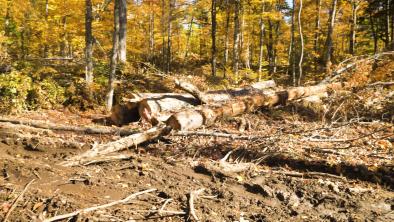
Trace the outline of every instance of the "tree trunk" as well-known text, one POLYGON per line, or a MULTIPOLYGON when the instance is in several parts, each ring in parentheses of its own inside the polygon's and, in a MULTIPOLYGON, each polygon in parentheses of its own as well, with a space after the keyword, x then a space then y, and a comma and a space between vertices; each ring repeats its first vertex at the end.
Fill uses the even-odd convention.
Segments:
POLYGON ((93 21, 92 12, 92 1, 90 0, 86 0, 85 2, 86 6, 85 19, 85 63, 86 61, 85 70, 85 79, 87 84, 89 85, 94 82, 93 81, 93 47, 94 41, 92 33, 92 19, 93 21))
POLYGON ((240 31, 239 16, 241 4, 240 0, 235 0, 234 2, 235 6, 234 17, 234 32, 233 59, 233 72, 235 77, 235 81, 237 85, 238 84, 239 78, 239 49, 240 31))
POLYGON ((172 12, 175 5, 175 0, 169 0, 168 18, 167 25, 167 59, 166 63, 167 67, 166 68, 166 72, 168 73, 170 72, 172 57, 172 48, 171 50, 172 44, 171 38, 172 36, 172 13, 174 12, 172 12))
POLYGON ((212 2, 211 9, 212 25, 211 32, 212 44, 211 66, 212 72, 212 76, 216 76, 216 25, 216 0, 211 0, 212 2))
POLYGON ((316 10, 317 16, 316 14, 315 31, 314 45, 315 59, 315 71, 317 74, 319 63, 319 58, 318 60, 319 55, 319 51, 320 29, 321 18, 320 20, 321 4, 321 0, 316 0, 316 10))
MULTIPOLYGON (((262 74, 262 68, 263 54, 264 36, 265 25, 264 24, 263 18, 264 17, 260 16, 260 20, 259 23, 260 27, 259 42, 259 50, 258 67, 259 81, 261 80, 262 74)), ((262 14, 266 13, 265 12, 265 4, 264 0, 263 0, 262 5, 262 14)))
POLYGON ((166 33, 165 24, 165 0, 162 0, 161 3, 162 3, 161 7, 162 7, 161 19, 161 23, 162 41, 162 70, 165 71, 167 67, 166 64, 166 54, 165 37, 166 33))
POLYGON ((325 67, 326 73, 329 73, 331 68, 331 63, 332 65, 331 59, 333 44, 333 35, 335 23, 336 12, 337 6, 337 1, 339 0, 332 0, 332 6, 330 10, 329 19, 328 29, 326 41, 325 46, 325 52, 324 57, 325 67))
POLYGON ((390 0, 386 0, 386 9, 385 30, 385 48, 388 50, 390 47, 390 42, 391 44, 390 37, 390 10, 393 10, 390 7, 390 0))
POLYGON ((351 1, 352 9, 352 13, 351 26, 350 35, 349 50, 349 54, 354 55, 355 53, 356 34, 357 24, 357 15, 358 5, 359 7, 357 0, 353 0, 351 1))
POLYGON ((120 0, 119 3, 119 58, 118 58, 120 63, 122 64, 126 63, 127 57, 126 59, 127 53, 127 1, 125 0, 120 0))
POLYGON ((298 85, 301 86, 301 82, 303 74, 302 72, 303 72, 302 66, 304 53, 304 42, 302 30, 301 18, 302 12, 303 2, 304 1, 300 0, 299 6, 298 21, 299 31, 301 47, 301 51, 300 58, 298 66, 299 66, 299 70, 298 85))
POLYGON ((293 86, 296 86, 296 80, 295 61, 295 14, 296 4, 296 0, 293 0, 292 12, 291 23, 291 34, 289 58, 289 66, 291 67, 290 69, 292 74, 293 86))
POLYGON ((187 35, 186 46, 184 60, 188 60, 187 59, 189 53, 190 41, 192 34, 193 28, 194 16, 192 15, 189 26, 188 34, 187 35))
POLYGON ((152 64, 155 52, 154 54, 154 16, 153 5, 152 1, 149 2, 151 10, 149 14, 149 60, 152 64))
POLYGON ((377 32, 375 28, 374 18, 373 17, 370 11, 369 16, 369 18, 372 32, 374 43, 374 53, 375 55, 378 51, 378 39, 377 32))
POLYGON ((230 19, 230 6, 228 2, 230 0, 226 0, 226 18, 225 33, 225 37, 224 54, 224 68, 223 73, 224 71, 223 78, 226 78, 226 74, 228 61, 229 55, 229 37, 230 19))
MULTIPOLYGON (((45 58, 49 57, 48 56, 49 47, 47 43, 50 40, 46 37, 48 36, 45 36, 43 52, 43 57, 45 58)), ((46 0, 45 3, 45 22, 47 26, 49 27, 48 19, 49 15, 49 0, 46 0)), ((49 31, 49 30, 47 27, 46 32, 47 32, 46 35, 48 35, 49 31)))
POLYGON ((118 58, 119 50, 119 34, 120 24, 119 20, 120 8, 120 1, 123 1, 121 0, 115 0, 114 9, 114 23, 113 40, 112 53, 110 63, 110 74, 108 84, 108 88, 106 98, 106 108, 109 112, 112 108, 113 102, 114 88, 114 84, 116 77, 117 62, 118 58))
POLYGON ((9 36, 10 34, 10 26, 11 10, 12 0, 7 0, 6 14, 4 20, 4 26, 5 32, 5 36, 9 36))

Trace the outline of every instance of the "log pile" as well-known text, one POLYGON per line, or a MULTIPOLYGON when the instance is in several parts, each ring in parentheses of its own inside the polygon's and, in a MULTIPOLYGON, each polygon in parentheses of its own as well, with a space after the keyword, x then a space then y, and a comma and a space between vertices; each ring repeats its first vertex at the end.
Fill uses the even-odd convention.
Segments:
POLYGON ((132 94, 133 98, 125 99, 125 104, 114 106, 111 116, 112 122, 116 125, 122 125, 130 122, 139 120, 140 118, 155 125, 168 119, 173 113, 186 108, 191 108, 198 105, 205 104, 219 104, 230 100, 237 97, 246 96, 256 92, 265 91, 270 88, 275 88, 276 84, 273 80, 260 82, 256 83, 244 88, 225 90, 218 90, 205 92, 201 92, 198 88, 191 84, 183 81, 176 80, 176 86, 188 93, 152 93, 132 94))
POLYGON ((96 146, 92 149, 82 154, 69 159, 61 164, 65 166, 71 166, 84 164, 97 156, 107 154, 125 149, 159 137, 167 135, 174 130, 191 130, 206 126, 212 125, 218 119, 237 116, 248 112, 252 112, 263 107, 272 107, 280 105, 284 105, 288 102, 312 96, 331 92, 342 89, 350 85, 346 83, 332 83, 328 84, 305 87, 296 87, 279 91, 266 93, 260 90, 254 93, 250 92, 245 96, 233 96, 232 99, 221 104, 221 106, 206 104, 202 106, 197 106, 185 109, 174 113, 165 122, 158 126, 143 132, 125 137, 117 141, 111 142, 107 144, 101 144, 96 146))

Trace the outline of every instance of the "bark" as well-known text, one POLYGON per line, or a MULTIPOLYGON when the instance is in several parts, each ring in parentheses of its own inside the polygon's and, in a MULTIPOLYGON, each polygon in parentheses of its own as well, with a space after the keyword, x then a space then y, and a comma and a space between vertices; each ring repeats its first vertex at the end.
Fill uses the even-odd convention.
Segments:
POLYGON ((378 51, 378 38, 377 31, 376 31, 374 19, 370 11, 369 16, 369 17, 371 28, 372 33, 374 42, 374 53, 375 55, 378 51))
MULTIPOLYGON (((49 25, 48 21, 49 13, 49 0, 46 0, 45 3, 45 22, 48 27, 49 25)), ((44 44, 43 53, 43 57, 46 58, 48 57, 48 53, 49 49, 47 42, 48 42, 48 39, 45 39, 44 44)), ((46 31, 49 32, 48 28, 46 31)))
POLYGON ((223 78, 226 78, 226 74, 228 61, 229 55, 229 37, 230 19, 230 6, 228 3, 229 0, 226 0, 226 18, 225 33, 225 37, 224 54, 224 71, 223 78))
MULTIPOLYGON (((262 15, 260 18, 259 24, 260 28, 259 41, 259 50, 258 67, 259 81, 261 80, 262 70, 263 53, 264 39, 264 33, 265 27, 262 15)), ((262 14, 264 14, 265 10, 265 4, 264 0, 263 0, 262 5, 262 14)))
POLYGON ((359 6, 357 0, 353 0, 351 1, 352 9, 352 15, 351 24, 350 35, 349 50, 349 54, 354 55, 355 53, 356 36, 357 22, 357 11, 359 6))
POLYGON ((69 131, 82 133, 89 134, 112 134, 116 135, 117 134, 122 136, 134 134, 135 130, 126 129, 118 128, 108 128, 93 126, 95 127, 77 126, 65 125, 48 122, 32 120, 24 120, 8 118, 4 117, 0 117, 0 122, 9 123, 28 126, 40 129, 45 129, 63 131, 69 131))
POLYGON ((85 18, 85 63, 86 61, 85 70, 86 68, 85 75, 85 79, 87 84, 89 85, 94 82, 93 81, 93 47, 94 41, 92 33, 92 19, 93 21, 92 12, 92 1, 90 0, 86 0, 85 3, 86 7, 85 18))
POLYGON ((125 0, 119 0, 119 56, 119 61, 121 64, 126 63, 127 57, 126 59, 127 53, 127 1, 125 0))
POLYGON ((162 0, 161 3, 162 10, 161 15, 161 23, 162 29, 161 27, 162 37, 162 69, 165 70, 166 70, 166 54, 165 37, 165 4, 165 0, 162 0))
MULTIPOLYGON (((271 80, 272 81, 265 81, 256 83, 247 88, 227 90, 209 91, 205 93, 201 93, 197 90, 186 90, 189 92, 193 91, 194 96, 187 94, 164 94, 161 96, 153 98, 146 98, 137 103, 139 116, 140 117, 150 123, 155 123, 168 119, 169 116, 176 111, 189 107, 189 108, 201 104, 201 103, 214 104, 222 103, 229 100, 242 96, 246 96, 265 89, 276 87, 275 82, 271 80), (196 94, 195 91, 198 91, 196 94)), ((188 87, 189 89, 192 87, 188 87)))
POLYGON ((252 112, 262 107, 270 107, 282 104, 286 104, 286 102, 333 90, 337 90, 342 88, 346 85, 338 82, 330 84, 306 87, 296 87, 288 90, 277 92, 272 95, 257 94, 233 101, 227 103, 218 108, 214 108, 207 106, 200 109, 192 109, 176 113, 169 118, 166 124, 174 130, 191 130, 199 128, 205 125, 206 126, 212 125, 216 120, 229 117, 233 117, 248 112, 252 112))
POLYGON ((239 78, 239 53, 240 55, 239 49, 240 31, 239 16, 241 4, 240 0, 235 0, 234 2, 235 6, 234 17, 234 32, 233 59, 233 72, 235 77, 235 81, 237 85, 238 84, 239 78))
POLYGON ((216 55, 217 51, 216 46, 216 28, 217 24, 216 19, 216 0, 210 0, 212 1, 211 10, 212 23, 211 32, 212 47, 211 48, 211 64, 212 76, 216 76, 216 55))
POLYGON ((314 50, 317 56, 319 53, 319 45, 320 27, 320 18, 321 4, 321 0, 316 0, 316 10, 317 16, 316 14, 315 31, 314 46, 314 50))
POLYGON ((325 51, 324 58, 326 73, 328 73, 330 72, 331 64, 331 59, 333 44, 333 34, 335 23, 336 12, 337 6, 337 1, 339 0, 333 0, 332 3, 332 5, 330 11, 329 19, 327 36, 325 46, 325 51))
POLYGON ((119 32, 120 26, 119 21, 120 7, 119 5, 121 0, 115 0, 114 9, 114 23, 113 40, 112 53, 110 63, 110 74, 108 84, 108 88, 106 98, 106 108, 108 112, 112 109, 113 101, 114 89, 114 85, 116 77, 117 62, 118 58, 119 46, 119 32))
POLYGON ((175 0, 169 0, 168 18, 167 23, 167 55, 166 68, 166 72, 169 73, 172 59, 172 39, 171 41, 172 33, 172 17, 173 9, 175 5, 175 0))
POLYGON ((300 87, 302 78, 303 74, 302 71, 303 71, 302 67, 304 52, 304 42, 302 30, 301 18, 302 12, 303 2, 304 1, 300 0, 299 10, 298 17, 298 21, 299 31, 301 46, 301 51, 300 58, 298 66, 299 66, 299 71, 298 84, 300 87))
POLYGON ((388 49, 390 48, 390 10, 393 10, 390 7, 390 0, 386 0, 386 7, 385 30, 385 48, 388 49))
POLYGON ((87 163, 91 161, 96 157, 123 150, 129 147, 136 146, 144 142, 157 138, 162 135, 166 135, 172 130, 168 127, 155 127, 146 131, 128 136, 116 141, 104 144, 97 145, 90 150, 78 156, 73 157, 68 160, 61 163, 61 165, 66 166, 74 166, 87 163))
POLYGON ((149 58, 150 62, 154 62, 152 60, 154 57, 154 17, 153 5, 152 1, 149 2, 151 10, 149 16, 149 58))
POLYGON ((187 36, 186 45, 184 60, 188 60, 187 59, 189 53, 190 41, 192 35, 193 29, 194 16, 192 16, 190 21, 189 28, 187 36))

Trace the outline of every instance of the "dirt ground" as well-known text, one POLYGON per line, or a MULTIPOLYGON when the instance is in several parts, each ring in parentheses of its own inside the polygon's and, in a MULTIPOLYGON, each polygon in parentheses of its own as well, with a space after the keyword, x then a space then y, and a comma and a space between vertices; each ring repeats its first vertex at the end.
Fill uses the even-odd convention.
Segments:
MULTIPOLYGON (((125 203, 68 218, 61 221, 176 221, 195 220, 191 214, 191 209, 195 208, 195 215, 202 221, 390 221, 394 221, 394 133, 393 123, 352 121, 341 123, 325 123, 319 120, 309 120, 290 111, 275 111, 256 113, 218 123, 213 127, 200 130, 206 132, 221 132, 239 135, 251 135, 250 139, 240 138, 222 138, 211 136, 187 136, 171 135, 123 152, 129 159, 72 167, 62 167, 59 163, 90 148, 91 144, 102 143, 118 139, 118 135, 90 135, 61 131, 39 130, 32 127, 0 122, 0 220, 4 219, 6 213, 14 206, 7 221, 40 221, 58 215, 70 213, 76 210, 108 203, 122 199, 133 193, 149 189, 157 190, 139 196, 125 203), (226 173, 214 168, 229 151, 233 151, 226 163, 237 166, 247 162, 251 166, 245 171, 237 173, 226 173), (203 189, 194 199, 194 207, 190 206, 190 192, 203 189), (246 120, 246 131, 240 132, 238 126, 241 119, 246 120), (19 201, 14 202, 28 183, 32 181, 19 201)), ((96 125, 91 121, 99 115, 76 114, 65 111, 47 111, 43 112, 29 112, 19 115, 17 119, 33 119, 73 125, 96 125)), ((140 127, 136 124, 129 127, 140 127)))

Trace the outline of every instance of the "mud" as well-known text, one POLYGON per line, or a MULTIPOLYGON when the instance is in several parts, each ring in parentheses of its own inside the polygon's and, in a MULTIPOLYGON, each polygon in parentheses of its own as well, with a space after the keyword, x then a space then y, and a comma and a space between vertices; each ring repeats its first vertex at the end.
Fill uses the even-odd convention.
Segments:
MULTIPOLYGON (((375 123, 327 124, 304 120, 289 114, 279 118, 263 114, 245 115, 251 127, 242 134, 261 135, 259 140, 234 140, 223 138, 191 136, 187 137, 169 136, 123 152, 132 155, 131 159, 86 166, 64 167, 57 164, 90 148, 88 144, 106 142, 119 138, 115 136, 91 135, 79 135, 68 132, 31 132, 27 129, 17 128, 13 130, 1 124, 0 141, 0 220, 4 216, 27 183, 34 181, 11 213, 8 221, 36 221, 81 209, 118 200, 136 192, 152 188, 158 191, 142 195, 126 204, 118 205, 69 219, 73 221, 181 221, 194 220, 189 214, 189 192, 205 188, 204 192, 194 202, 196 214, 201 221, 394 221, 394 189, 393 149, 391 145, 381 146, 379 141, 393 141, 393 125, 389 123, 375 123), (228 161, 234 164, 241 162, 253 163, 254 167, 248 171, 228 176, 203 168, 203 163, 214 163, 221 159, 229 150, 234 151, 228 161), (310 138, 348 138, 343 142, 313 142, 310 138), (85 146, 64 146, 74 141, 85 146), (21 139, 19 135, 30 135, 21 139), (376 131, 372 136, 364 136, 376 131)), ((91 116, 70 117, 69 113, 60 112, 55 115, 46 115, 49 121, 57 122, 69 119, 70 124, 93 124, 91 116)), ((222 131, 239 134, 236 120, 227 120, 208 130, 222 131)), ((27 114, 29 118, 43 119, 38 115, 27 114)))

